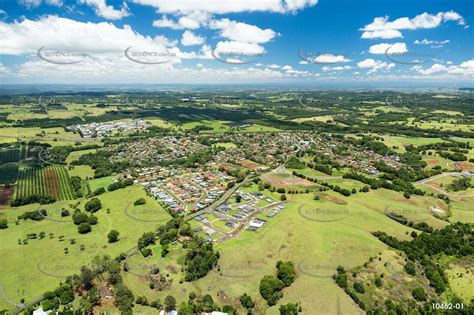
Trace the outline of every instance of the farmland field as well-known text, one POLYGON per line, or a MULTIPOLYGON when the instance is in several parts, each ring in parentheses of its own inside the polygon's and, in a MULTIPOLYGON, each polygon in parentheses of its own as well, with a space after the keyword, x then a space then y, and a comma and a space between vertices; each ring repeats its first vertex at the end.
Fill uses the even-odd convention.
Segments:
POLYGON ((0 165, 0 184, 8 184, 13 183, 16 181, 18 174, 18 163, 7 163, 0 165))
POLYGON ((17 187, 15 197, 18 198, 26 197, 32 195, 44 195, 44 194, 55 197, 58 200, 70 200, 74 199, 74 196, 70 181, 69 175, 65 167, 59 166, 48 166, 44 168, 25 167, 20 169, 18 177, 17 187))

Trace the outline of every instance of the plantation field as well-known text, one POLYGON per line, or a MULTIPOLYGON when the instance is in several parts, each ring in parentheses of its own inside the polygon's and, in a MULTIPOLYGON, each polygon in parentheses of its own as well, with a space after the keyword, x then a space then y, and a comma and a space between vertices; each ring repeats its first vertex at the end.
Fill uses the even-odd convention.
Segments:
POLYGON ((0 185, 5 184, 10 184, 15 182, 17 178, 18 174, 18 163, 6 163, 0 165, 0 185))
POLYGON ((0 150, 0 165, 5 163, 14 162, 19 162, 25 155, 25 149, 14 148, 12 149, 4 149, 0 150))
MULTIPOLYGON (((134 247, 141 233, 136 231, 151 231, 161 222, 166 222, 170 217, 153 198, 147 197, 144 191, 138 186, 132 186, 112 192, 99 196, 103 206, 101 210, 95 213, 99 220, 88 234, 79 234, 70 217, 60 217, 58 209, 65 208, 71 210, 71 201, 59 201, 53 204, 43 205, 34 204, 0 211, 0 218, 7 218, 9 222, 9 227, 0 231, 0 237, 2 244, 0 251, 0 281, 9 299, 18 303, 23 297, 28 302, 37 297, 41 293, 55 288, 60 282, 65 280, 64 276, 79 271, 81 266, 90 262, 94 256, 108 254, 113 257, 134 247), (42 208, 48 210, 49 216, 62 222, 47 219, 40 221, 20 221, 18 226, 14 223, 18 216, 24 212, 42 208), (134 214, 134 218, 129 217, 125 212, 125 208, 137 199, 142 197, 146 199, 147 214, 149 221, 143 221, 140 213, 132 205, 127 212, 134 214), (27 245, 18 245, 18 239, 22 240, 26 238, 26 234, 46 232, 45 238, 29 240, 27 245), (114 244, 107 243, 107 234, 112 228, 120 231, 120 240, 114 244), (59 240, 59 236, 64 236, 64 241, 59 240), (63 252, 68 247, 68 253, 63 252), (71 244, 72 238, 76 243, 71 244), (111 213, 106 213, 109 208, 111 213), (53 238, 49 237, 52 232, 53 238), (80 249, 83 244, 84 250, 80 249), (19 281, 22 285, 18 286, 19 281)), ((3 297, 0 301, 0 310, 8 307, 3 297)), ((81 198, 79 208, 83 210, 85 201, 81 198)))
POLYGON ((47 195, 55 197, 58 200, 70 200, 74 199, 73 189, 70 182, 70 178, 66 168, 59 166, 46 166, 48 167, 41 168, 25 167, 20 169, 18 177, 17 188, 15 194, 15 198, 20 198, 32 195, 47 195))

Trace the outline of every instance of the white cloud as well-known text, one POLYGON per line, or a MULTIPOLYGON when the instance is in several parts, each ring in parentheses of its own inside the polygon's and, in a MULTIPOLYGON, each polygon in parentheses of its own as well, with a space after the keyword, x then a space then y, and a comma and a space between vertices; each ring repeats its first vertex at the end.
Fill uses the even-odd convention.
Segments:
POLYGON ((161 19, 153 21, 153 26, 158 27, 162 27, 174 29, 176 30, 181 29, 197 29, 207 25, 211 17, 211 15, 205 12, 199 11, 189 12, 187 15, 182 16, 176 21, 169 19, 167 15, 162 15, 161 19))
POLYGON ((408 50, 405 43, 398 42, 398 43, 391 44, 387 43, 383 43, 370 46, 369 51, 369 53, 374 54, 386 54, 384 53, 391 54, 406 53, 408 50))
POLYGON ((346 58, 342 55, 335 55, 327 53, 323 54, 321 54, 316 57, 306 57, 307 61, 314 63, 323 63, 321 64, 328 63, 334 63, 345 62, 349 62, 350 60, 346 58))
POLYGON ((415 40, 414 43, 415 44, 432 45, 430 44, 443 45, 450 42, 450 40, 443 40, 439 41, 433 40, 424 39, 420 41, 419 40, 415 40))
POLYGON ((186 15, 179 18, 178 23, 180 25, 184 28, 189 29, 196 29, 203 26, 207 25, 207 24, 211 17, 212 16, 208 13, 200 11, 193 11, 186 15))
POLYGON ((163 49, 176 43, 163 36, 144 36, 136 32, 129 25, 124 25, 123 28, 119 28, 112 24, 107 22, 95 23, 89 22, 85 23, 65 18, 50 15, 42 17, 36 21, 25 19, 22 22, 16 21, 9 23, 0 22, 0 37, 3 38, 0 48, 0 54, 15 55, 33 54, 37 52, 38 48, 43 47, 59 50, 60 49, 93 52, 122 52, 129 46, 143 47, 149 49, 163 49))
POLYGON ((79 3, 86 4, 92 7, 97 15, 103 17, 107 19, 116 20, 122 19, 122 18, 130 15, 127 4, 124 1, 120 10, 113 9, 114 7, 106 4, 106 0, 78 0, 79 3))
POLYGON ((399 18, 393 21, 389 21, 389 16, 374 18, 373 22, 360 29, 363 33, 361 38, 396 38, 394 37, 385 37, 390 34, 394 36, 400 32, 397 33, 393 31, 406 30, 429 29, 438 27, 441 23, 449 21, 456 21, 460 25, 465 25, 464 17, 453 11, 448 12, 440 12, 435 15, 429 14, 425 12, 412 18, 405 17, 399 18))
POLYGON ((184 47, 185 46, 202 45, 205 41, 205 38, 201 36, 196 35, 191 31, 187 30, 182 34, 181 43, 184 47))
POLYGON ((322 67, 322 69, 323 72, 334 71, 340 71, 349 70, 353 68, 350 66, 337 66, 333 67, 327 66, 322 67))
POLYGON ((227 1, 217 0, 195 1, 181 1, 159 0, 131 0, 135 3, 151 6, 157 9, 161 13, 186 14, 190 12, 197 11, 205 12, 213 14, 242 13, 240 12, 277 12, 281 13, 290 12, 294 12, 317 4, 318 0, 238 0, 240 1, 233 0, 227 1))
POLYGON ((45 0, 45 3, 49 5, 57 6, 59 7, 63 5, 63 0, 45 0))
POLYGON ((275 69, 281 68, 280 67, 280 66, 276 64, 272 64, 268 65, 268 68, 275 69))
POLYGON ((412 67, 412 70, 414 70, 419 73, 425 75, 429 75, 437 72, 446 71, 447 67, 443 65, 439 64, 433 64, 430 68, 426 69, 424 69, 420 66, 418 66, 412 67))
POLYGON ((369 69, 368 74, 375 72, 379 70, 389 70, 395 66, 395 64, 393 63, 389 63, 382 61, 369 58, 359 62, 357 64, 358 67, 364 69, 369 69))
POLYGON ((236 41, 221 41, 216 44, 215 52, 218 53, 239 54, 246 55, 244 54, 251 55, 259 55, 265 52, 265 48, 255 43, 242 42, 236 41))
POLYGON ((333 67, 332 70, 338 71, 349 70, 353 68, 350 66, 335 66, 337 67, 333 67))
POLYGON ((384 39, 403 38, 403 36, 401 32, 397 30, 388 29, 386 30, 366 31, 362 34, 361 38, 366 39, 374 39, 379 38, 384 39))
POLYGON ((278 34, 270 29, 262 29, 256 26, 240 22, 234 21, 225 18, 223 19, 210 21, 209 28, 220 30, 220 36, 231 40, 236 41, 254 43, 265 43, 275 38, 278 34))
POLYGON ((27 9, 31 9, 37 7, 41 4, 41 0, 18 0, 18 3, 22 6, 26 7, 27 9))
POLYGON ((183 29, 183 27, 176 22, 172 20, 168 19, 168 18, 165 14, 161 19, 153 21, 153 26, 159 28, 169 28, 177 30, 179 29, 183 29))
MULTIPOLYGON (((170 63, 150 66, 131 62, 124 56, 97 55, 94 59, 88 58, 79 64, 62 67, 35 59, 18 65, 15 70, 2 77, 3 82, 40 83, 81 83, 85 82, 92 83, 122 83, 126 82, 133 83, 198 83, 269 82, 291 77, 304 76, 305 72, 288 72, 276 71, 271 69, 252 67, 213 68, 201 67, 186 67, 180 64, 170 63)), ((1 65, 0 71, 3 71, 1 65)))
POLYGON ((428 68, 424 69, 420 66, 415 66, 411 69, 423 75, 444 74, 456 75, 467 76, 474 76, 474 59, 470 59, 472 60, 465 61, 458 65, 453 65, 447 66, 437 63, 428 68))

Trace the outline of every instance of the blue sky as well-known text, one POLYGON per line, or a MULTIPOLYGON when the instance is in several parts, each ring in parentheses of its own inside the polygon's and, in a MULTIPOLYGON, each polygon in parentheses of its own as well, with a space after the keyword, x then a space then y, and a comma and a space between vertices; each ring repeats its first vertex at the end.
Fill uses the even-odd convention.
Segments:
POLYGON ((474 82, 474 40, 472 26, 474 19, 474 2, 470 0, 409 0, 366 1, 361 0, 172 0, 0 0, 0 74, 2 83, 191 83, 319 83, 323 82, 426 83, 465 85, 474 82))

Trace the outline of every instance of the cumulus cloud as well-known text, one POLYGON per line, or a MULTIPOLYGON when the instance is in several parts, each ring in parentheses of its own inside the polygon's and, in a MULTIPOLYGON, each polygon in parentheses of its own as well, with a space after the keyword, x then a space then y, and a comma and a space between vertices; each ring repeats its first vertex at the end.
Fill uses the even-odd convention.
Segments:
POLYGON ((37 7, 41 4, 42 1, 40 0, 18 0, 18 3, 23 6, 27 8, 27 9, 31 9, 37 7))
POLYGON ((111 20, 118 20, 130 15, 127 4, 124 1, 120 10, 113 9, 114 7, 106 4, 106 0, 79 0, 79 3, 86 4, 92 7, 97 15, 111 20))
POLYGON ((428 68, 424 68, 418 65, 411 68, 413 70, 423 75, 442 74, 446 74, 466 76, 474 76, 474 59, 473 59, 462 62, 462 63, 458 65, 454 65, 446 66, 442 64, 437 63, 428 68))
POLYGON ((219 41, 216 46, 215 51, 216 53, 220 53, 249 55, 260 55, 265 53, 265 48, 259 44, 246 42, 232 41, 219 41))
POLYGON ((184 47, 185 46, 202 45, 205 41, 205 38, 201 36, 197 35, 196 35, 191 31, 187 30, 182 34, 181 43, 184 47))
POLYGON ((271 29, 262 29, 257 26, 235 21, 225 18, 218 20, 214 20, 210 22, 209 27, 213 29, 219 30, 219 35, 224 38, 236 41, 252 43, 266 43, 274 38, 279 35, 271 29))
POLYGON ((183 29, 183 27, 176 22, 170 19, 165 15, 161 17, 161 19, 153 21, 153 26, 159 28, 169 28, 177 30, 179 29, 183 29))
POLYGON ((309 63, 313 63, 330 64, 334 63, 347 62, 351 61, 352 60, 346 58, 342 55, 336 55, 328 53, 323 53, 325 54, 317 54, 316 56, 312 56, 310 53, 308 56, 299 56, 309 63))
POLYGON ((159 13, 186 14, 195 11, 200 11, 215 14, 240 13, 243 12, 277 12, 279 13, 294 12, 317 4, 318 0, 233 0, 227 1, 217 0, 195 1, 181 1, 159 0, 133 0, 134 3, 155 7, 159 13))
POLYGON ((374 39, 379 38, 384 39, 403 38, 403 36, 401 32, 397 30, 388 29, 386 30, 366 31, 362 34, 361 38, 366 39, 374 39))
POLYGON ((384 53, 391 54, 405 53, 409 51, 408 50, 405 43, 399 42, 397 43, 391 44, 387 43, 383 43, 370 46, 369 51, 369 53, 374 54, 386 54, 384 53))
POLYGON ((176 21, 169 19, 167 15, 162 15, 161 19, 153 21, 153 26, 158 27, 164 27, 173 29, 177 30, 178 29, 196 29, 207 25, 211 17, 211 15, 205 12, 199 11, 194 11, 182 16, 176 21))
POLYGON ((59 7, 63 5, 63 0, 45 0, 45 3, 49 5, 57 6, 59 7))
POLYGON ((39 47, 44 47, 54 49, 71 49, 92 52, 119 52, 130 46, 139 46, 154 49, 164 48, 176 44, 163 36, 144 36, 134 31, 130 26, 126 25, 120 28, 111 23, 106 22, 96 23, 90 22, 86 23, 51 15, 43 17, 35 21, 27 19, 10 23, 0 22, 0 35, 3 39, 0 48, 0 54, 15 55, 20 55, 36 53, 39 47))
POLYGON ((395 64, 393 63, 388 63, 383 61, 371 59, 372 58, 369 58, 364 60, 357 63, 357 67, 364 69, 368 69, 368 74, 381 70, 389 70, 395 66, 395 64))
POLYGON ((412 18, 405 17, 399 18, 393 21, 390 21, 388 16, 374 18, 373 22, 360 29, 363 33, 362 38, 370 39, 377 38, 386 38, 384 39, 402 37, 402 34, 398 31, 403 30, 430 29, 438 27, 444 22, 455 21, 460 25, 465 25, 465 20, 461 15, 453 11, 449 11, 447 12, 440 12, 434 15, 425 12, 412 18))

